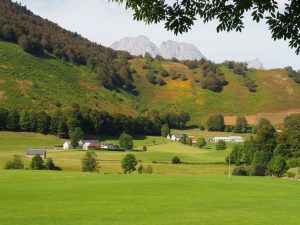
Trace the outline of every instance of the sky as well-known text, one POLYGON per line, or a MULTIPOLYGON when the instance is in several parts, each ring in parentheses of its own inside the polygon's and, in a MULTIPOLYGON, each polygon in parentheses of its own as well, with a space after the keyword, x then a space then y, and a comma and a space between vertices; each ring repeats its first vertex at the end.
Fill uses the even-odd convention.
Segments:
MULTIPOLYGON (((124 37, 135 37, 139 35, 146 36, 159 47, 162 42, 168 40, 191 43, 197 47, 205 57, 216 62, 222 62, 226 60, 242 61, 251 60, 258 58, 263 62, 265 68, 282 68, 286 66, 291 66, 296 69, 300 69, 300 55, 296 55, 294 50, 289 47, 287 41, 272 41, 271 34, 266 24, 253 22, 249 16, 245 16, 245 28, 242 33, 232 32, 226 32, 216 33, 216 22, 204 24, 198 20, 188 33, 176 36, 170 31, 165 30, 163 24, 155 24, 147 25, 143 22, 138 22, 133 20, 132 11, 125 9, 124 5, 120 5, 104 0, 17 0, 36 14, 52 21, 64 28, 78 33, 92 41, 108 47, 115 41, 117 41, 124 37)), ((280 0, 281 3, 285 0, 280 0)))

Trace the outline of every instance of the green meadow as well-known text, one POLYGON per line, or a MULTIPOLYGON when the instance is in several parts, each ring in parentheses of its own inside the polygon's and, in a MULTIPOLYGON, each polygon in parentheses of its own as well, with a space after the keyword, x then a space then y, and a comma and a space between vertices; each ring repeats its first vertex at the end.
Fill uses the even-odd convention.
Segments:
POLYGON ((267 177, 233 177, 230 181, 226 176, 170 175, 140 175, 136 174, 126 175, 104 175, 73 172, 24 171, 0 171, 1 214, 0 225, 50 225, 54 224, 67 225, 79 224, 84 225, 185 225, 195 224, 216 225, 222 224, 229 225, 259 225, 263 224, 282 225, 293 225, 300 224, 299 216, 300 206, 300 190, 298 181, 291 181, 267 177))
MULTIPOLYGON (((294 181, 268 177, 234 177, 228 178, 228 166, 224 163, 224 159, 231 150, 232 144, 224 151, 216 151, 212 142, 202 149, 168 141, 166 138, 149 136, 145 137, 137 136, 134 145, 134 149, 141 149, 143 145, 147 146, 147 152, 133 152, 141 164, 153 166, 153 174, 122 174, 120 163, 126 152, 97 151, 98 159, 100 164, 99 173, 80 173, 80 160, 86 151, 72 150, 63 150, 59 147, 54 147, 62 144, 64 140, 48 135, 29 133, 0 132, 0 167, 15 154, 25 155, 25 148, 48 148, 48 154, 63 171, 0 170, 0 209, 0 225, 44 225, 51 224, 69 225, 73 224, 90 225, 189 225, 194 224, 217 225, 221 224, 240 225, 248 224, 255 225, 265 224, 280 225, 285 224, 292 225, 300 224, 299 215, 300 190, 298 181, 294 181), (175 165, 170 163, 170 159, 176 155, 185 163, 175 165)), ((194 130, 184 132, 192 135, 210 138, 218 134, 194 130)), ((116 138, 103 136, 100 141, 117 142, 116 138)), ((27 168, 30 162, 24 158, 27 168)))
MULTIPOLYGON (((223 151, 216 151, 214 143, 209 143, 202 150, 193 146, 184 145, 180 143, 170 141, 163 137, 145 136, 136 136, 134 142, 134 149, 141 150, 144 145, 148 147, 146 152, 130 152, 136 156, 140 164, 150 165, 154 168, 154 173, 171 174, 215 174, 222 175, 227 172, 227 167, 225 164, 225 158, 231 150, 232 145, 228 144, 228 149, 223 151), (171 159, 175 156, 179 157, 184 164, 174 165, 170 164, 171 159)), ((64 140, 50 135, 43 135, 34 133, 18 132, 0 132, 0 167, 2 168, 7 160, 11 158, 15 153, 25 157, 25 152, 27 148, 47 148, 47 157, 51 157, 57 165, 64 170, 75 171, 80 171, 81 167, 81 159, 84 155, 86 151, 74 150, 64 150, 60 147, 55 147, 63 144, 64 140)), ((100 165, 99 173, 122 173, 120 163, 122 159, 129 152, 100 151, 96 151, 100 165)), ((102 141, 118 144, 117 137, 100 136, 98 138, 102 141)), ((27 167, 30 161, 24 158, 25 164, 27 167)), ((207 133, 203 132, 202 136, 208 138, 207 133)), ((211 133, 212 137, 216 133, 211 133)))

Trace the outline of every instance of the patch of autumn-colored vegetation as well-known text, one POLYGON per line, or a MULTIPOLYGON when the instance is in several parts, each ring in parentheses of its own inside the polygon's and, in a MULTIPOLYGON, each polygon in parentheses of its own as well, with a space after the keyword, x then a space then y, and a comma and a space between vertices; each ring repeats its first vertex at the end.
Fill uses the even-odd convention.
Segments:
POLYGON ((204 101, 203 99, 197 98, 196 100, 196 104, 199 105, 203 105, 204 101))
POLYGON ((4 95, 4 91, 0 91, 0 99, 3 99, 4 95))
POLYGON ((83 82, 79 82, 79 85, 88 89, 93 90, 97 90, 97 87, 96 86, 89 83, 83 82))
POLYGON ((190 82, 186 81, 182 81, 178 79, 174 80, 171 80, 171 79, 167 81, 167 83, 170 87, 179 88, 186 89, 190 88, 190 82))
POLYGON ((2 65, 1 63, 0 68, 7 69, 9 67, 7 66, 3 64, 2 65))
POLYGON ((28 90, 30 90, 34 85, 32 81, 28 80, 16 80, 16 84, 18 88, 20 91, 24 96, 27 95, 28 90))

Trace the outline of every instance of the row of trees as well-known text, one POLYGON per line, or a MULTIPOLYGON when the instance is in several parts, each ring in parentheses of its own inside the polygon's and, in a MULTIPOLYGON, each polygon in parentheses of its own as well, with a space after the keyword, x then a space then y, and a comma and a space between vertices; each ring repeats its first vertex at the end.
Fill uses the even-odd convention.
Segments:
POLYGON ((149 112, 144 115, 134 117, 121 114, 116 114, 112 115, 104 111, 99 112, 88 108, 82 108, 77 104, 72 104, 63 109, 50 113, 31 111, 19 111, 16 109, 10 109, 0 108, 0 130, 37 132, 44 134, 52 134, 62 138, 69 138, 76 128, 81 128, 81 131, 85 133, 104 134, 120 134, 123 132, 134 134, 155 135, 160 135, 162 125, 167 123, 170 128, 184 128, 190 119, 189 114, 182 112, 176 113, 168 112, 160 114, 157 112, 149 112))
MULTIPOLYGON (((29 169, 36 170, 61 170, 61 168, 56 166, 53 161, 52 158, 48 158, 44 161, 41 157, 40 155, 35 155, 32 159, 29 166, 29 169)), ((19 155, 14 155, 12 159, 7 161, 4 166, 4 169, 24 169, 24 163, 21 156, 19 155)))
MULTIPOLYGON (((122 159, 121 163, 121 167, 123 171, 124 174, 129 174, 137 170, 139 171, 137 172, 141 174, 146 173, 152 173, 153 171, 152 167, 149 165, 145 168, 142 164, 137 168, 136 169, 138 162, 134 154, 129 153, 122 159)), ((82 158, 81 163, 81 168, 83 172, 98 172, 99 170, 99 163, 97 157, 97 155, 95 151, 87 151, 84 157, 82 158)))
POLYGON ((222 131, 238 133, 255 133, 255 128, 248 125, 247 119, 243 116, 237 116, 236 121, 234 126, 226 125, 225 124, 224 116, 221 114, 214 114, 216 115, 211 115, 207 120, 207 129, 210 131, 222 131))
POLYGON ((41 55, 47 52, 52 54, 64 61, 69 61, 76 64, 83 65, 87 65, 90 69, 96 73, 99 83, 105 87, 111 89, 118 88, 122 88, 130 90, 134 88, 132 75, 132 71, 130 70, 128 60, 132 57, 126 52, 118 52, 89 41, 78 34, 68 31, 49 21, 37 16, 18 3, 14 3, 9 0, 4 0, 0 2, 1 13, 0 16, 0 39, 19 44, 26 52, 36 55, 41 55))
POLYGON ((235 145, 232 152, 229 157, 234 165, 241 166, 236 169, 235 173, 255 175, 261 176, 266 175, 282 176, 289 168, 298 167, 300 166, 300 114, 288 116, 285 120, 283 132, 277 133, 269 121, 265 119, 261 119, 257 127, 257 132, 255 137, 251 137, 242 144, 235 145))

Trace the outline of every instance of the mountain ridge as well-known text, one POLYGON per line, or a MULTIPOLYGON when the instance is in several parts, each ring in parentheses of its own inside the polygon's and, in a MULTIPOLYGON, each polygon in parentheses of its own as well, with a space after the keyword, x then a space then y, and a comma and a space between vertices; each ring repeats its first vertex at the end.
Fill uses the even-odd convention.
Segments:
POLYGON ((153 57, 157 56, 161 56, 166 59, 170 59, 175 58, 179 60, 200 60, 201 58, 205 58, 198 48, 194 45, 189 43, 172 41, 173 40, 168 40, 161 43, 159 49, 147 36, 140 35, 136 37, 125 37, 115 42, 109 47, 115 50, 127 51, 131 54, 136 56, 143 55, 147 52, 153 57))

